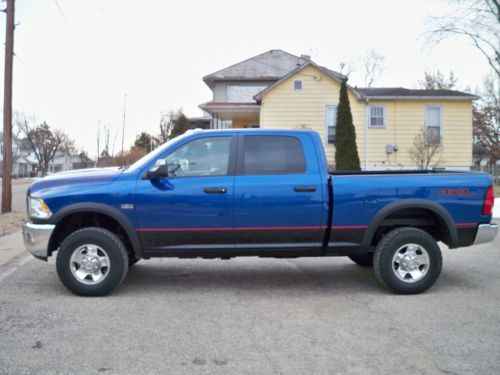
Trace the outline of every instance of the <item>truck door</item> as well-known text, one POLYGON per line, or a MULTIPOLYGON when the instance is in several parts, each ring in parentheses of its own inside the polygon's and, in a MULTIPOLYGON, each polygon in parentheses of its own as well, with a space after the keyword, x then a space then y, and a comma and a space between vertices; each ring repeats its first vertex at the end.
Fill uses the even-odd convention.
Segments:
POLYGON ((305 251, 312 255, 315 249, 321 249, 324 233, 323 215, 326 209, 322 193, 323 186, 314 144, 311 138, 307 133, 290 136, 279 132, 260 135, 239 135, 238 146, 237 170, 235 181, 234 214, 236 249, 254 251, 261 256, 264 249, 269 255, 305 251))
POLYGON ((189 255, 194 252, 205 252, 213 248, 230 250, 234 249, 233 220, 234 164, 236 148, 236 137, 225 135, 215 135, 213 136, 201 136, 184 143, 164 158, 169 168, 169 177, 159 180, 139 179, 136 191, 136 218, 138 225, 138 232, 145 252, 154 255, 189 255))

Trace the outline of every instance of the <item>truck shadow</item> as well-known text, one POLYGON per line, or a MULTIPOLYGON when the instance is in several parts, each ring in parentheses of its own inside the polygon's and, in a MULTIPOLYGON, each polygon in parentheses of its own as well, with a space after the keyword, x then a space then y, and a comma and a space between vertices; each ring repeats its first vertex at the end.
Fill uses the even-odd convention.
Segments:
POLYGON ((241 261, 193 260, 165 260, 160 263, 151 263, 145 260, 130 269, 129 273, 122 286, 115 292, 123 295, 144 294, 154 294, 159 292, 186 293, 196 293, 202 291, 245 291, 251 293, 269 293, 278 291, 285 292, 323 292, 343 294, 355 291, 364 291, 384 293, 385 289, 380 285, 371 268, 365 268, 349 263, 336 263, 330 260, 324 264, 304 261, 274 260, 271 264, 266 260, 253 260, 247 264, 241 261))
MULTIPOLYGON (((240 259, 232 261, 208 260, 181 260, 143 261, 131 268, 122 286, 112 294, 126 295, 149 295, 161 293, 184 294, 212 291, 218 292, 231 291, 241 291, 263 295, 275 293, 305 293, 309 292, 339 295, 364 292, 371 294, 392 294, 377 279, 371 267, 361 267, 345 260, 331 258, 327 259, 304 258, 299 260, 268 260, 264 259, 245 261, 240 259)), ((466 289, 473 290, 481 287, 473 277, 467 277, 467 273, 460 270, 446 269, 432 288, 424 294, 432 294, 466 289)))

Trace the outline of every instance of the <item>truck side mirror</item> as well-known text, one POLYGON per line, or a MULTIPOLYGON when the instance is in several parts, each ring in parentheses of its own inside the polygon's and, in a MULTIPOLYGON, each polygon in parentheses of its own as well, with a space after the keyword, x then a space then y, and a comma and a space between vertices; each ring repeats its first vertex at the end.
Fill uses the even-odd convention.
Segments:
POLYGON ((165 160, 161 159, 163 160, 158 160, 154 166, 149 170, 147 172, 147 178, 152 180, 157 179, 165 178, 169 176, 168 166, 165 160))

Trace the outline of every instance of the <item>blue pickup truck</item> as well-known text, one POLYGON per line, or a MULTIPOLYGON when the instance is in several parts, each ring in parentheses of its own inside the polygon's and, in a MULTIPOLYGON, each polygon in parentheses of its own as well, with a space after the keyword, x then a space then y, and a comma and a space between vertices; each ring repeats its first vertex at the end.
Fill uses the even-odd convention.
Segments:
POLYGON ((78 295, 94 296, 107 294, 123 281, 130 266, 141 260, 155 257, 204 258, 227 259, 238 256, 252 256, 284 258, 322 256, 347 256, 361 266, 372 266, 379 280, 393 292, 404 294, 419 293, 431 287, 440 275, 443 262, 438 241, 452 249, 493 241, 497 232, 497 225, 491 223, 494 198, 491 176, 485 173, 420 171, 376 172, 329 172, 321 139, 316 132, 299 130, 280 131, 246 130, 193 131, 168 142, 128 167, 84 170, 60 173, 34 182, 27 192, 28 221, 23 228, 24 241, 28 251, 37 258, 45 260, 57 250, 56 268, 62 284, 78 295))

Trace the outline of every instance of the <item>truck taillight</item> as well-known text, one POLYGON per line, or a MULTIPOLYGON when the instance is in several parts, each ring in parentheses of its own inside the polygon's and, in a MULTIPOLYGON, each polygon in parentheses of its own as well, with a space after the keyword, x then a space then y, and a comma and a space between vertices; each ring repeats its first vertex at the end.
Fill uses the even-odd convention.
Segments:
POLYGON ((492 186, 491 186, 487 189, 486 193, 483 206, 482 214, 485 215, 492 215, 493 206, 494 204, 494 191, 492 186))

